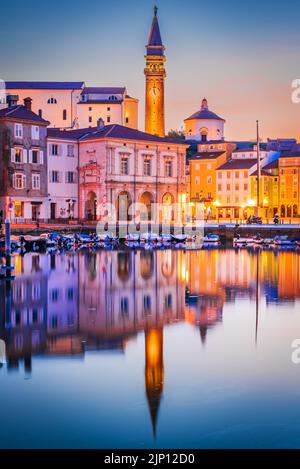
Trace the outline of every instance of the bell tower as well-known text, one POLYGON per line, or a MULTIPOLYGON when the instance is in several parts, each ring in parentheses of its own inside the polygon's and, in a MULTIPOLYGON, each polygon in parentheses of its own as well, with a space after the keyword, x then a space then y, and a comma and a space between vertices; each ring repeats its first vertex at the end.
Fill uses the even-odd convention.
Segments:
POLYGON ((146 66, 144 71, 146 78, 145 116, 145 131, 149 133, 163 137, 165 136, 164 96, 164 80, 166 76, 164 65, 166 58, 164 54, 165 48, 162 43, 157 16, 158 7, 154 6, 154 16, 150 32, 148 43, 146 47, 147 52, 145 58, 146 62, 146 66))

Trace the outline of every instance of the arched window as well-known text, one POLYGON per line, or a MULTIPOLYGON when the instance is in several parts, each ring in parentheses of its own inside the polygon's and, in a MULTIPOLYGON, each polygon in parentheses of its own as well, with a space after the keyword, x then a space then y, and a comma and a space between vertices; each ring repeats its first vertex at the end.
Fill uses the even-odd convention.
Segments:
POLYGON ((108 101, 117 101, 118 98, 116 96, 112 95, 111 96, 110 95, 108 99, 110 100, 108 101))
POLYGON ((47 103, 50 104, 57 104, 57 100, 54 98, 52 97, 48 99, 47 103))
POLYGON ((283 219, 285 216, 285 205, 281 205, 281 211, 280 215, 283 219))
POLYGON ((293 217, 297 217, 298 215, 298 208, 296 204, 294 204, 293 207, 293 217))

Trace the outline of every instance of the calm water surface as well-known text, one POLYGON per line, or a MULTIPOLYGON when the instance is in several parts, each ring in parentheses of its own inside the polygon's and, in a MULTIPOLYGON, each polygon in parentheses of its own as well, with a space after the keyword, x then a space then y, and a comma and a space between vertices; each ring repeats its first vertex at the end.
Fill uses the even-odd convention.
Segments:
POLYGON ((275 448, 300 447, 300 365, 293 364, 291 342, 300 336, 300 254, 296 252, 283 252, 217 249, 194 251, 99 252, 94 254, 28 254, 15 257, 16 278, 10 289, 0 282, 0 337, 5 343, 5 354, 0 371, 1 420, 0 433, 0 446, 13 448, 66 447, 93 448, 146 448, 183 447, 190 448, 271 447, 275 448))

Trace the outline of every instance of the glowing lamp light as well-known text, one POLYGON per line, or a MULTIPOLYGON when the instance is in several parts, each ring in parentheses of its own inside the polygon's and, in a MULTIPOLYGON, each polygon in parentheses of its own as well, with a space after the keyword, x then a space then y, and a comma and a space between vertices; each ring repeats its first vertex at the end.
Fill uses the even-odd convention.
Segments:
POLYGON ((216 201, 212 204, 215 206, 220 206, 220 202, 218 201, 216 201))
POLYGON ((248 205, 250 206, 254 206, 255 205, 255 201, 251 199, 248 200, 248 205))
POLYGON ((266 198, 263 199, 263 204, 266 205, 268 204, 268 199, 266 198))

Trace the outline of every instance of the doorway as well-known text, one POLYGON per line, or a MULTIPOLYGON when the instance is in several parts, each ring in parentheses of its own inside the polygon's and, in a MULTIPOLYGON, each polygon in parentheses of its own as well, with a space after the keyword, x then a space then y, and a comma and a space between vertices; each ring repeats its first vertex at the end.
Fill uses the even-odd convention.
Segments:
POLYGON ((51 203, 50 206, 50 218, 51 220, 55 220, 56 218, 56 203, 51 203))

